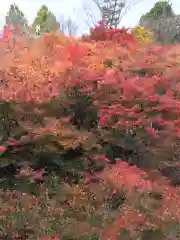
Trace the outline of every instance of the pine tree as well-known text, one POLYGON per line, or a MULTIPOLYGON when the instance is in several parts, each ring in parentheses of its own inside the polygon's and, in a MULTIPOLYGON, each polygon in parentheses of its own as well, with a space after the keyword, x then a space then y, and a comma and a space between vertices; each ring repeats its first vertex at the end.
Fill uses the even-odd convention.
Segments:
POLYGON ((40 31, 41 33, 50 32, 54 32, 60 29, 60 25, 53 13, 50 11, 49 10, 47 6, 43 5, 37 13, 37 15, 32 25, 32 27, 35 31, 36 26, 39 25, 40 25, 40 31))
POLYGON ((147 19, 158 20, 160 18, 165 18, 174 17, 175 15, 175 14, 172 8, 172 4, 168 1, 159 1, 154 4, 153 8, 151 8, 149 12, 144 16, 147 19))
POLYGON ((18 28, 17 27, 21 28, 21 30, 25 30, 27 28, 28 24, 28 22, 26 18, 25 17, 24 13, 20 10, 16 4, 11 4, 8 12, 5 19, 6 25, 10 25, 14 28, 18 28))

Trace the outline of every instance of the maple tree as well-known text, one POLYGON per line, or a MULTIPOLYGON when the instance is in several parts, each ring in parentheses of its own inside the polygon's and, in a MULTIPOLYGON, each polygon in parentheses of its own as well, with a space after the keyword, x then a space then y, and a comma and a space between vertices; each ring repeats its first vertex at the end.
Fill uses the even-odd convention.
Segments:
POLYGON ((120 43, 121 45, 128 46, 134 44, 134 39, 132 35, 129 31, 129 29, 121 28, 123 29, 110 28, 106 26, 103 20, 100 20, 95 26, 95 27, 90 29, 90 34, 88 35, 83 36, 83 40, 88 41, 111 41, 116 43, 120 43))

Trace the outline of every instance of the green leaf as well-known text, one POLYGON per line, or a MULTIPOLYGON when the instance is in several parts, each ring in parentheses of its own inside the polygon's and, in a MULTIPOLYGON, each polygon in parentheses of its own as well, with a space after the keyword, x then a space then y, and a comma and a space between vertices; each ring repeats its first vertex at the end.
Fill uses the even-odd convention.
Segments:
POLYGON ((58 21, 57 22, 55 15, 46 7, 48 6, 42 5, 40 9, 37 13, 37 15, 32 25, 33 29, 34 28, 39 24, 41 28, 40 30, 42 33, 49 32, 54 32, 60 29, 60 25, 58 21))
POLYGON ((150 117, 154 117, 158 115, 160 113, 156 110, 152 110, 152 111, 145 113, 150 117))
POLYGON ((6 222, 4 219, 0 219, 0 226, 4 225, 6 222))
POLYGON ((16 160, 12 160, 7 158, 0 158, 0 168, 3 168, 9 165, 14 163, 15 161, 16 160))
POLYGON ((162 94, 163 96, 166 92, 164 88, 160 88, 156 90, 156 93, 161 96, 162 94))
POLYGON ((1 156, 6 152, 7 148, 4 146, 0 146, 0 147, 4 147, 4 149, 0 151, 0 156, 1 156))
POLYGON ((113 61, 111 59, 107 59, 103 61, 104 67, 109 67, 110 69, 113 65, 113 61))
POLYGON ((108 145, 104 147, 105 153, 107 157, 107 158, 112 159, 114 158, 114 154, 111 144, 106 144, 108 145))
POLYGON ((91 232, 87 235, 79 237, 79 239, 77 240, 100 240, 100 235, 97 231, 93 231, 91 232))
POLYGON ((165 238, 164 234, 162 233, 161 229, 147 229, 149 230, 144 230, 141 234, 141 239, 144 240, 153 240, 151 239, 156 240, 164 240, 165 238))
POLYGON ((122 228, 120 231, 119 236, 120 238, 118 239, 128 240, 132 239, 131 238, 130 230, 125 228, 122 228))

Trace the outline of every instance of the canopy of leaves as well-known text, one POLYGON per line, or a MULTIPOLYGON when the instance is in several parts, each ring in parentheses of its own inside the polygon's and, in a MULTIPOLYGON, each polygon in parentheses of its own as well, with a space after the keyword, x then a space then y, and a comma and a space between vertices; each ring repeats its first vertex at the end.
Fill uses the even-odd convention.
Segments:
POLYGON ((143 17, 148 18, 155 20, 159 19, 161 17, 171 17, 175 16, 175 15, 172 8, 171 4, 170 4, 166 1, 160 1, 156 2, 151 10, 143 17))
POLYGON ((170 1, 161 1, 163 2, 158 1, 151 10, 140 18, 139 25, 143 26, 153 32, 154 35, 156 40, 157 41, 164 44, 173 43, 178 43, 180 38, 179 31, 180 15, 175 15, 172 6, 169 2, 170 1))
POLYGON ((43 5, 38 12, 36 17, 32 25, 32 28, 35 29, 36 25, 40 25, 40 31, 41 33, 50 32, 55 32, 60 29, 60 25, 53 13, 46 7, 48 6, 43 5))
POLYGON ((19 27, 27 27, 28 23, 27 24, 27 19, 25 17, 24 13, 20 10, 16 4, 11 4, 8 12, 5 19, 6 23, 7 24, 11 24, 14 28, 18 26, 19 27))
POLYGON ((143 44, 148 43, 146 44, 151 43, 152 43, 154 38, 153 33, 142 26, 137 26, 133 28, 131 32, 134 37, 137 41, 139 43, 143 44))

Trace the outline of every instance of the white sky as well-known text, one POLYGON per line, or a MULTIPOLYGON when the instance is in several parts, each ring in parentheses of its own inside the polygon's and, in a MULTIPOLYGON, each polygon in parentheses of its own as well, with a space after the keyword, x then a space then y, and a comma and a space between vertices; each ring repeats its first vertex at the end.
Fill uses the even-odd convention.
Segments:
MULTIPOLYGON (((88 18, 83 6, 83 2, 87 7, 87 9, 90 10, 98 21, 99 16, 97 10, 93 4, 91 4, 92 0, 13 0, 6 0, 2 2, 0 10, 0 29, 2 28, 5 22, 5 16, 8 10, 11 3, 15 2, 18 6, 25 15, 30 25, 33 21, 39 8, 44 4, 55 14, 59 21, 62 14, 65 18, 71 16, 73 20, 75 20, 78 25, 79 29, 78 33, 80 34, 88 32, 88 26, 87 24, 88 18)), ((149 11, 156 1, 157 0, 141 0, 139 4, 132 8, 122 20, 121 25, 128 27, 132 27, 132 26, 136 25, 142 14, 143 14, 149 11)), ((176 14, 180 14, 180 0, 172 0, 173 8, 176 14)))

